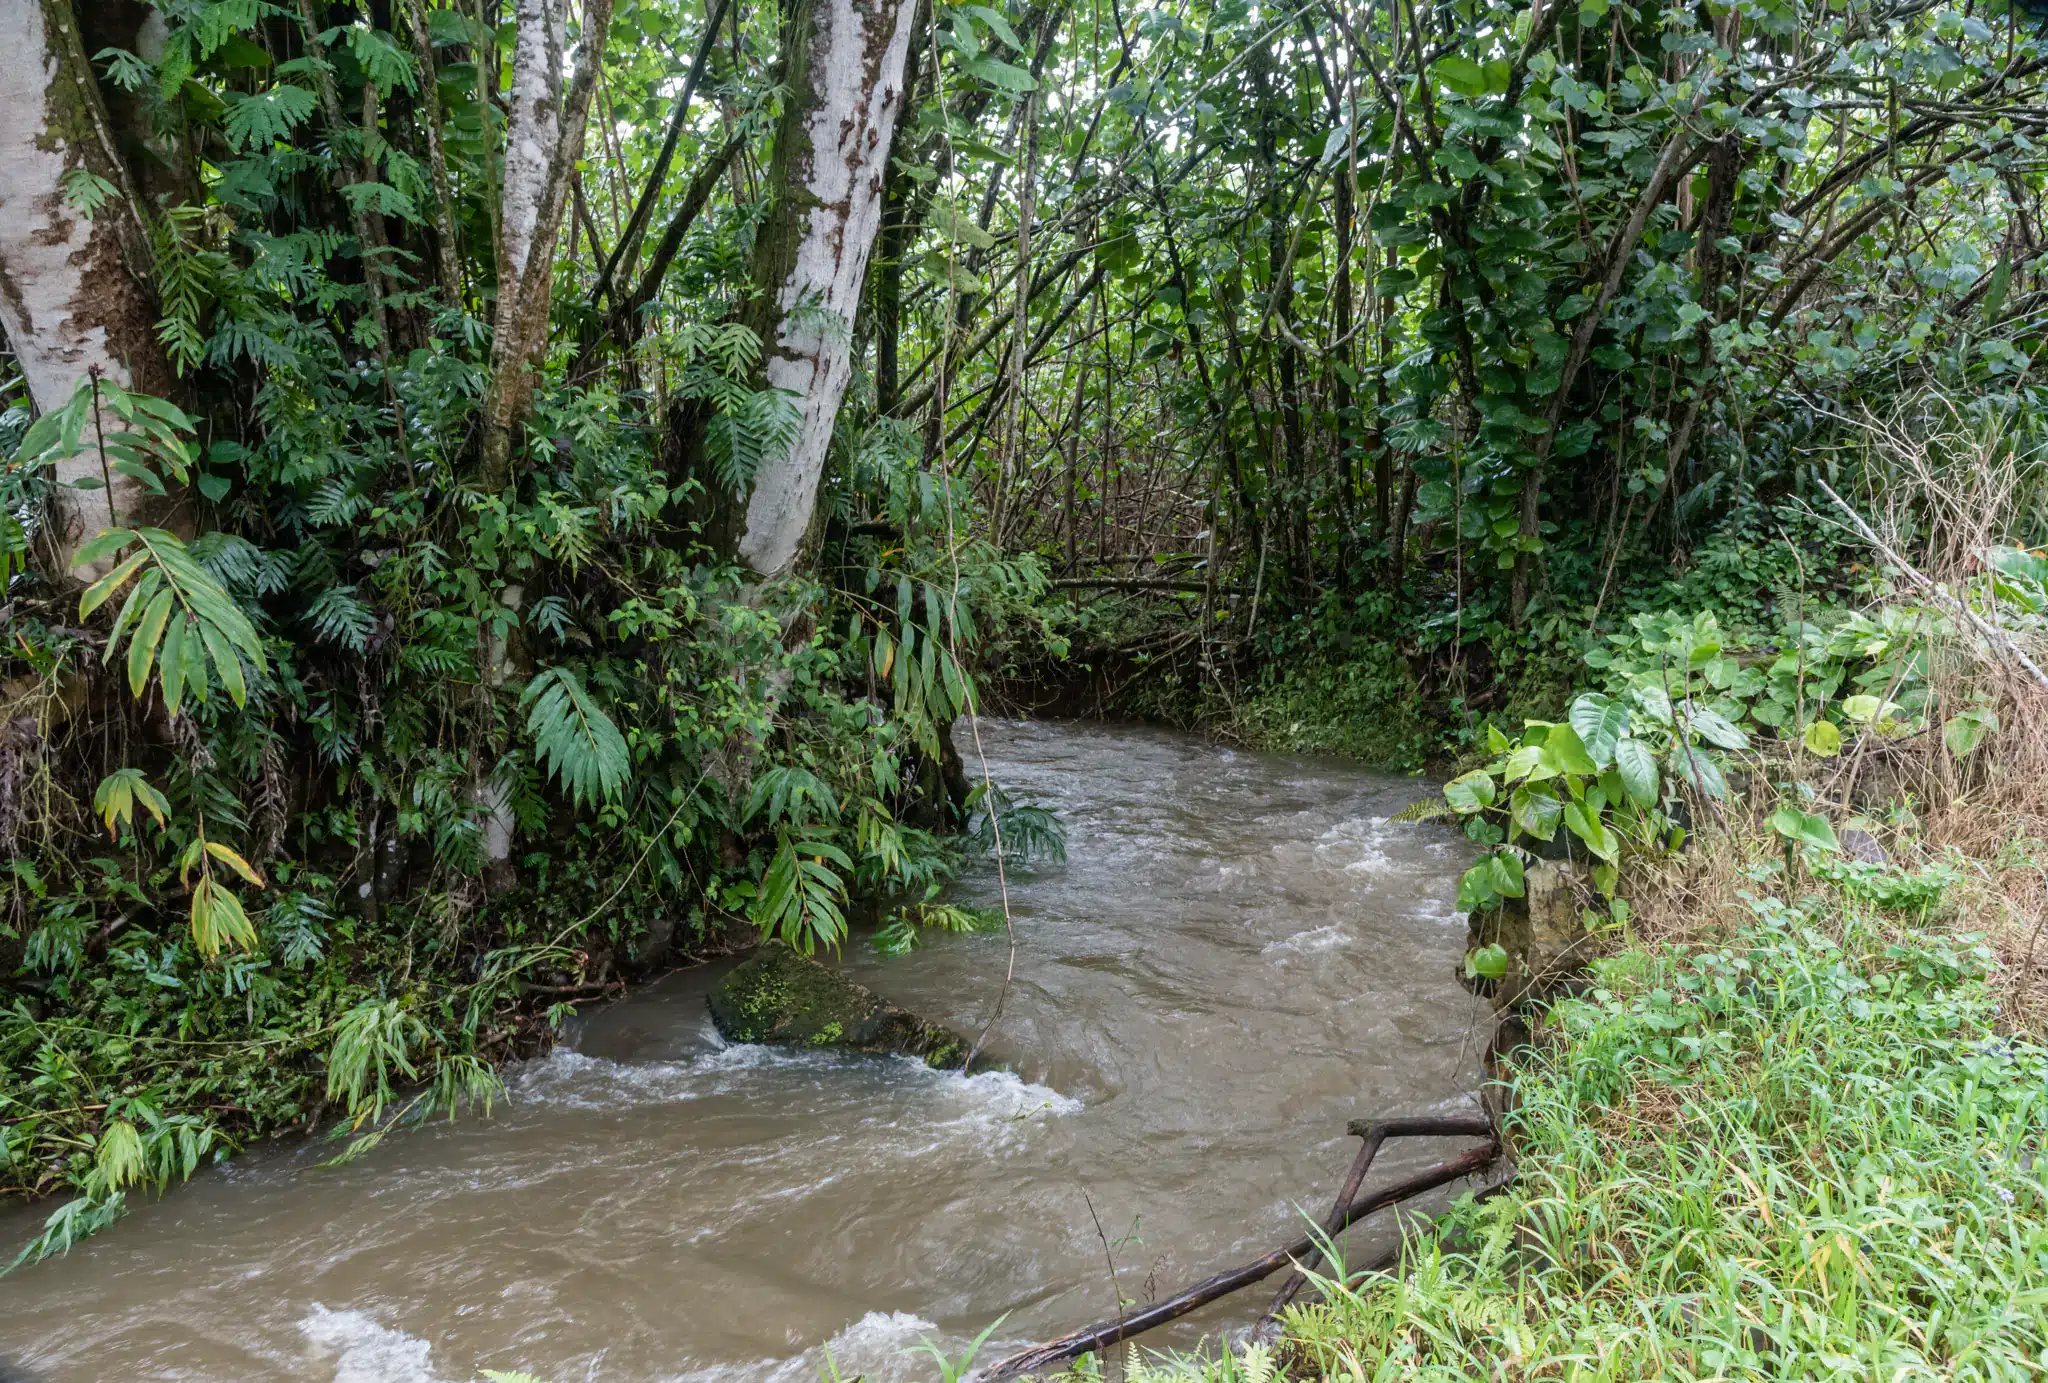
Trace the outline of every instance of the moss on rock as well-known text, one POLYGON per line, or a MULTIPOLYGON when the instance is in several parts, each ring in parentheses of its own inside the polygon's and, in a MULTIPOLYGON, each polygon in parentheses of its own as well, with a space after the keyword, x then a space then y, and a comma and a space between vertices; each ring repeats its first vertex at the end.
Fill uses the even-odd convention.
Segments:
POLYGON ((782 1044, 917 1056, 937 1069, 962 1065, 971 1047, 960 1035, 893 1005, 849 978, 780 944, 770 942, 729 973, 709 994, 710 1011, 718 1030, 728 1041, 782 1044))

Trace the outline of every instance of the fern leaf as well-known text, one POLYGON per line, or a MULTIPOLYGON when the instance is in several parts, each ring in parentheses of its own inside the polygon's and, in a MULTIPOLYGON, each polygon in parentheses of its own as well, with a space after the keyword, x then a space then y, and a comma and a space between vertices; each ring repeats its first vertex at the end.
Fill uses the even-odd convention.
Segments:
POLYGON ((558 667, 545 670, 531 681, 521 701, 527 708, 527 728, 545 764, 578 805, 615 800, 630 775, 630 753, 617 727, 570 668, 558 667))
POLYGON ((1388 817, 1389 822, 1411 823, 1438 819, 1452 814, 1453 808, 1440 797, 1415 802, 1388 817))

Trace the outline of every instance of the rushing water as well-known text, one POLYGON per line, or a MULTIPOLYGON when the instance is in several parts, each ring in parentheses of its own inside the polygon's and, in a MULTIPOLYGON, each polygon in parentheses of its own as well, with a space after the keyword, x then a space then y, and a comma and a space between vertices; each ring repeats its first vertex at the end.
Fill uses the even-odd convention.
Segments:
MULTIPOLYGON (((1069 828, 1069 862, 1011 874, 1017 974, 991 1048, 1019 1072, 961 1078, 912 1063, 723 1045, 706 1019, 707 970, 678 974, 590 1017, 559 1051, 510 1075, 510 1099, 494 1114, 394 1138, 354 1165, 321 1168, 322 1148, 274 1149, 204 1175, 68 1255, 0 1280, 0 1357, 26 1380, 393 1383, 473 1379, 485 1368, 529 1370, 553 1382, 813 1383, 830 1355, 844 1377, 937 1377, 901 1351, 928 1337, 950 1350, 1008 1311, 987 1354, 1116 1313, 1114 1291, 1143 1302, 1298 1232, 1303 1207, 1321 1213, 1351 1157, 1347 1118, 1466 1108, 1477 1076, 1476 1006, 1453 981, 1464 932, 1451 907, 1463 851, 1440 827, 1388 823, 1424 786, 1325 760, 1235 753, 1164 732, 1123 728, 984 724, 989 766, 1016 797, 1056 805, 1069 828)), ((903 1005, 972 1031, 993 1003, 1009 953, 1004 936, 946 937, 905 958, 849 947, 848 968, 903 1005)), ((1266 1300, 1257 1290, 1147 1344, 1191 1344, 1200 1330, 1243 1320, 1266 1300)), ((1424 1165, 1448 1145, 1391 1145, 1380 1159, 1387 1176, 1424 1165)), ((967 892, 993 898, 986 871, 967 892)), ((0 1222, 25 1239, 30 1219, 0 1222)))

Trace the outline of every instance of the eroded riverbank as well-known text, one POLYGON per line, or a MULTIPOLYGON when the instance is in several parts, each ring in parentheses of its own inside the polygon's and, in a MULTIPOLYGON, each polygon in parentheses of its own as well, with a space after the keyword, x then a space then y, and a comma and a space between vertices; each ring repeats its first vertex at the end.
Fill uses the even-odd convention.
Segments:
MULTIPOLYGON (((1385 820, 1429 788, 1332 761, 1235 753, 1162 731, 1089 726, 984 726, 993 771, 1015 796, 1056 805, 1069 827, 1069 861, 1011 877, 1020 957, 995 1050, 1020 1073, 959 1078, 917 1064, 722 1045, 704 1014, 712 970, 679 975, 592 1016, 556 1054, 511 1075, 512 1099, 493 1116, 394 1139, 353 1166, 321 1169, 316 1148, 259 1155, 211 1174, 60 1259, 0 1281, 0 1353, 32 1379, 467 1380, 483 1368, 524 1368, 551 1379, 798 1383, 816 1377, 829 1347, 842 1372, 885 1378, 915 1369, 895 1352, 927 1335, 951 1347, 1012 1307, 1001 1340, 1052 1334, 1114 1310, 1102 1237, 1113 1242, 1122 1295, 1141 1300, 1284 1237, 1299 1221, 1293 1204, 1323 1207, 1351 1154, 1343 1123, 1356 1115, 1462 1109, 1477 1080, 1479 1006, 1454 983, 1465 927, 1451 907, 1463 848, 1440 828, 1385 820)), ((993 1001, 1008 951, 998 935, 946 939, 906 958, 849 948, 847 965, 864 983, 934 1019, 973 1031, 993 1001)), ((1389 1147, 1385 1176, 1434 1161, 1439 1146, 1389 1147)), ((1209 1314, 1150 1344, 1183 1342, 1230 1315, 1209 1314)))

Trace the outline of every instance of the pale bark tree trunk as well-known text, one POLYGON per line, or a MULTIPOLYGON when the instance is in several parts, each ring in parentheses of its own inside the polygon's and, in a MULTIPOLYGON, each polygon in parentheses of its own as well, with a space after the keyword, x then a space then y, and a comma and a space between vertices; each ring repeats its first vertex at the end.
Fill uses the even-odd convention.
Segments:
MULTIPOLYGON (((150 260, 146 231, 68 0, 0 0, 0 158, 0 322, 39 411, 62 408, 91 370, 121 385, 161 396, 174 392, 175 377, 155 333, 156 305, 145 278, 150 260), (66 177, 86 173, 116 188, 89 220, 66 199, 66 177)), ((114 472, 111 488, 69 489, 74 481, 101 482, 101 460, 89 450, 56 466, 55 479, 61 487, 43 535, 46 558, 62 573, 79 545, 108 526, 170 522, 170 508, 138 481, 114 472)))
POLYGON ((481 481, 487 489, 504 488, 512 479, 511 459, 517 432, 530 408, 534 373, 545 354, 555 245, 565 215, 571 175, 581 154, 588 114, 610 21, 613 0, 586 0, 575 73, 564 94, 567 0, 516 0, 512 82, 500 206, 502 224, 491 377, 484 400, 481 481))
POLYGON ((884 171, 898 116, 905 105, 904 77, 918 0, 794 0, 787 21, 785 86, 792 92, 778 128, 771 172, 776 201, 757 243, 754 282, 765 290, 749 320, 763 339, 765 383, 794 395, 802 421, 788 452, 764 458, 754 480, 737 555, 757 575, 768 579, 790 572, 809 528, 839 406, 852 371, 852 325, 882 215, 884 171))

